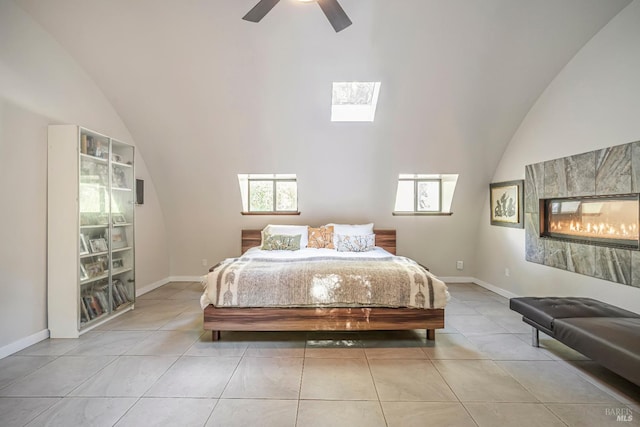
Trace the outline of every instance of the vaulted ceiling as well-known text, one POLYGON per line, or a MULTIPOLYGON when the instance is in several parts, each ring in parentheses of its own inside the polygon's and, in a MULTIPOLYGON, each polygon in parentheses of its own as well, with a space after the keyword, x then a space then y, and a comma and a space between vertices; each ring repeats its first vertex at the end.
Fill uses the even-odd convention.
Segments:
MULTIPOLYGON (((331 173, 356 189, 373 178, 350 176, 349 166, 359 161, 369 164, 358 169, 376 176, 392 177, 398 173, 465 173, 465 179, 458 182, 466 202, 477 207, 505 148, 532 104, 574 54, 631 0, 339 0, 354 24, 336 34, 317 5, 283 0, 257 25, 240 19, 258 0, 15 0, 73 56, 106 95, 127 125, 150 170, 170 225, 182 217, 172 206, 201 209, 204 194, 234 209, 221 215, 236 215, 241 206, 233 173, 281 172, 324 171, 316 163, 331 162, 331 173), (382 82, 375 123, 330 123, 331 81, 374 80, 382 82)), ((374 183, 388 200, 394 184, 374 183)), ((339 202, 351 200, 349 193, 332 192, 339 202)))

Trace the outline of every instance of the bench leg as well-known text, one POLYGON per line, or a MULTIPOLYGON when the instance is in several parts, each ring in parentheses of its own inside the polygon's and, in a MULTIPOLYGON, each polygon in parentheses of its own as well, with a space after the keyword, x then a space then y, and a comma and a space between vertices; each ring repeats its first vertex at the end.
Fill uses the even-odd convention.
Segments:
POLYGON ((532 328, 532 346, 537 347, 539 347, 539 330, 533 327, 532 328))
POLYGON ((218 330, 213 330, 212 333, 212 341, 219 341, 220 339, 220 331, 218 330))
POLYGON ((435 340, 435 329, 428 329, 427 328, 426 333, 427 340, 435 340))

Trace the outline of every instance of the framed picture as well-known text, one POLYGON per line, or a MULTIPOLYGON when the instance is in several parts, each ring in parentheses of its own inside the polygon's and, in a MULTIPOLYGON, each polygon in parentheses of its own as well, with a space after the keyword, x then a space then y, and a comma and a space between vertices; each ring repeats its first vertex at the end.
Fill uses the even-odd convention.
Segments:
POLYGON ((119 213, 116 213, 112 214, 112 220, 114 224, 126 224, 126 218, 123 214, 119 213))
POLYGON ((102 255, 95 258, 96 262, 100 262, 102 265, 103 270, 108 270, 109 268, 109 257, 106 255, 102 255))
POLYGON ((79 255, 84 255, 89 254, 89 252, 86 240, 84 234, 80 233, 79 242, 79 255))
POLYGON ((114 166, 112 172, 113 173, 112 177, 113 185, 118 188, 128 188, 125 173, 123 169, 119 167, 114 166))
POLYGON ((127 246, 127 241, 125 231, 122 227, 118 227, 113 229, 111 235, 112 245, 112 249, 118 249, 123 248, 127 246))
POLYGON ((89 279, 103 274, 104 270, 102 262, 97 261, 97 262, 88 263, 84 266, 88 275, 89 279))
POLYGON ((122 158, 119 154, 113 153, 112 154, 112 160, 113 162, 122 163, 123 159, 122 158))
POLYGON ((492 225, 516 228, 524 228, 524 216, 523 211, 524 207, 523 200, 523 194, 524 180, 515 180, 490 184, 490 221, 492 225))
POLYGON ((98 238, 96 239, 90 239, 89 243, 91 250, 92 253, 100 252, 104 252, 108 251, 107 241, 103 238, 98 238))
POLYGON ((124 262, 122 258, 116 258, 112 260, 112 268, 113 270, 120 269, 124 268, 124 262))

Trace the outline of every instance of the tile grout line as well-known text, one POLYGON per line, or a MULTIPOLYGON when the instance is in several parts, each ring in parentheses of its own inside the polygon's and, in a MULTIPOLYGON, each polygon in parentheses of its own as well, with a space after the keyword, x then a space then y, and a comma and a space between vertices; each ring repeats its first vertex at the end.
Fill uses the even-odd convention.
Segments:
POLYGON ((376 393, 378 404, 384 420, 386 426, 388 427, 389 424, 387 420, 387 417, 384 410, 378 389, 378 388, 371 366, 369 356, 366 351, 366 347, 363 341, 363 349, 365 358, 371 379, 376 393))

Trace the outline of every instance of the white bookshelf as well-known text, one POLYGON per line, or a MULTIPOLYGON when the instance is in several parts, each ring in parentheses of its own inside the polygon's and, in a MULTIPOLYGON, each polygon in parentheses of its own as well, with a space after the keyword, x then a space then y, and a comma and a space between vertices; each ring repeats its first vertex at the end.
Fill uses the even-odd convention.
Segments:
POLYGON ((93 131, 74 125, 51 125, 48 131, 48 325, 51 338, 72 338, 134 307, 135 297, 135 203, 134 147, 93 131))

